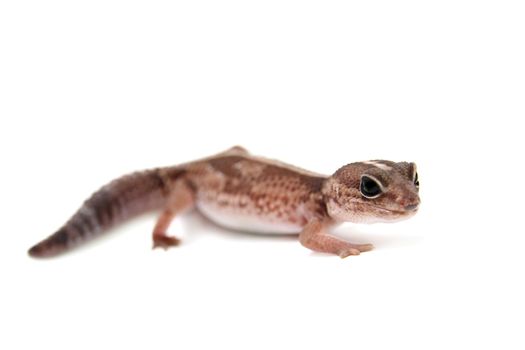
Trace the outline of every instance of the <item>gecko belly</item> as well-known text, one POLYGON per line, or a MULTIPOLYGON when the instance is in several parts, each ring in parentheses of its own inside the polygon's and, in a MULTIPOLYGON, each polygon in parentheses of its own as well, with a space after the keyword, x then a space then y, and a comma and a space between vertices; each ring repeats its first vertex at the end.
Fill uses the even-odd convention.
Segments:
POLYGON ((197 208, 203 215, 215 223, 223 227, 236 230, 255 233, 270 234, 298 234, 303 229, 300 225, 289 222, 270 216, 267 217, 248 212, 244 210, 231 208, 225 208, 209 203, 197 202, 197 208))

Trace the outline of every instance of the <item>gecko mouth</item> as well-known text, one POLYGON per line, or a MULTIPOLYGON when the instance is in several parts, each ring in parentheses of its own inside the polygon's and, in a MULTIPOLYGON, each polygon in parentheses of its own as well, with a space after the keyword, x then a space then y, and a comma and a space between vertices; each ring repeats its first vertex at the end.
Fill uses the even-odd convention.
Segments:
POLYGON ((400 216, 412 214, 416 213, 418 209, 418 206, 413 207, 413 209, 411 206, 410 210, 399 210, 389 209, 375 205, 369 205, 372 207, 382 212, 384 212, 390 214, 400 215, 400 216))

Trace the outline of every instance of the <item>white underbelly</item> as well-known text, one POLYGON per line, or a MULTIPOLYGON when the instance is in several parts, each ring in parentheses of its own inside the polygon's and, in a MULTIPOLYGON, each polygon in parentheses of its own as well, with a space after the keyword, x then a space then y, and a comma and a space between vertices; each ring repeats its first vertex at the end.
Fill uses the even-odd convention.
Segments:
POLYGON ((269 234, 291 234, 301 232, 302 228, 300 225, 292 223, 285 222, 276 218, 268 217, 262 217, 254 214, 250 214, 242 211, 228 208, 224 209, 212 204, 201 203, 197 202, 197 207, 202 214, 212 221, 221 226, 240 231, 269 234))

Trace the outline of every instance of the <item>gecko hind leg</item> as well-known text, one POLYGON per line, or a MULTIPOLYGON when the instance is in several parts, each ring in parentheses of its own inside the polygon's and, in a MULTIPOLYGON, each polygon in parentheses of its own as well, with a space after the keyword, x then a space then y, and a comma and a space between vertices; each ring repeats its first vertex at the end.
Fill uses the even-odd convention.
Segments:
POLYGON ((299 237, 300 243, 304 246, 312 250, 319 252, 336 254, 342 258, 345 258, 351 255, 358 255, 362 252, 365 252, 373 249, 373 244, 355 244, 347 242, 325 232, 326 228, 320 221, 312 221, 305 226, 299 237))
POLYGON ((185 211, 194 207, 195 205, 195 198, 194 193, 190 187, 183 181, 177 181, 170 192, 166 205, 163 211, 157 221, 152 235, 153 241, 153 249, 160 247, 166 249, 170 247, 179 245, 181 240, 176 237, 167 235, 168 229, 172 221, 176 216, 185 211))

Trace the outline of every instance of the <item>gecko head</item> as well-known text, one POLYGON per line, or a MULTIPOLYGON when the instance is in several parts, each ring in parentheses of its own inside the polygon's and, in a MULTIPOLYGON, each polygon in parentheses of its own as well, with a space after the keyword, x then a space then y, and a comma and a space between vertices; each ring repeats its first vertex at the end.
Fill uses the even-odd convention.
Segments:
POLYGON ((420 203, 419 193, 419 180, 415 163, 401 162, 397 163, 383 160, 377 160, 348 164, 337 170, 332 176, 328 178, 323 188, 323 194, 329 215, 336 221, 346 221, 360 223, 387 222, 405 219, 414 215, 417 211, 420 203))

